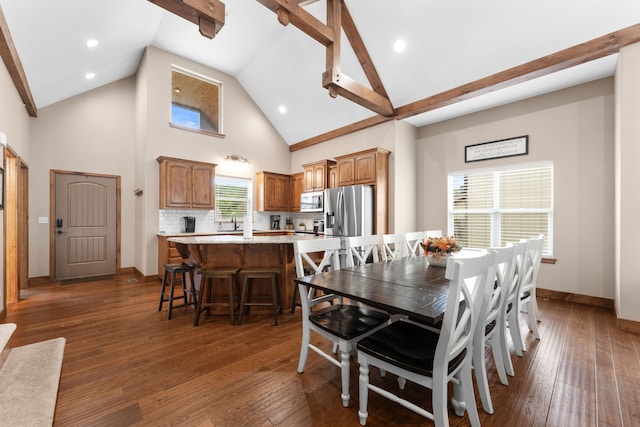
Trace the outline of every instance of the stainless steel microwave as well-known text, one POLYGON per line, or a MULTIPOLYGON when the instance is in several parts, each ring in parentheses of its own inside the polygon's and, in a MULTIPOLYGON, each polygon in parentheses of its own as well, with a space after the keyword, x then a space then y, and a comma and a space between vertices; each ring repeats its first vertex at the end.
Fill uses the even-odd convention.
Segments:
POLYGON ((309 192, 301 194, 300 205, 300 212, 324 212, 324 192, 320 191, 321 192, 309 192))

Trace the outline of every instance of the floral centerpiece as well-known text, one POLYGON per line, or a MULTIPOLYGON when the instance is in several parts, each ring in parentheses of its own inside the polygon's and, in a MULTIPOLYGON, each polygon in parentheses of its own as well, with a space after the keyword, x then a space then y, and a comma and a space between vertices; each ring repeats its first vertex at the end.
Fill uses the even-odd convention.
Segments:
POLYGON ((459 252, 462 248, 455 239, 455 236, 446 236, 442 237, 429 237, 424 243, 420 243, 420 245, 428 259, 430 264, 446 266, 446 260, 450 254, 459 252))

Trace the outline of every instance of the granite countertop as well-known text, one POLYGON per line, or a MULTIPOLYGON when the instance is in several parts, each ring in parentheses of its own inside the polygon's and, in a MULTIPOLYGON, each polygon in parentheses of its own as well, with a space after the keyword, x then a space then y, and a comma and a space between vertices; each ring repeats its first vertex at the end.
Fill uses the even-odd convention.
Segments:
POLYGON ((246 238, 241 235, 203 235, 199 236, 192 233, 187 237, 171 237, 169 241, 182 244, 268 244, 291 244, 295 241, 302 240, 306 240, 322 238, 317 236, 309 235, 288 235, 266 236, 254 236, 250 238, 246 238))
MULTIPOLYGON (((200 232, 187 233, 181 232, 157 233, 157 236, 174 237, 186 237, 209 236, 229 235, 236 236, 242 236, 243 232, 241 229, 237 231, 222 231, 200 232)), ((276 233, 289 232, 293 233, 295 230, 253 230, 254 233, 276 233)))

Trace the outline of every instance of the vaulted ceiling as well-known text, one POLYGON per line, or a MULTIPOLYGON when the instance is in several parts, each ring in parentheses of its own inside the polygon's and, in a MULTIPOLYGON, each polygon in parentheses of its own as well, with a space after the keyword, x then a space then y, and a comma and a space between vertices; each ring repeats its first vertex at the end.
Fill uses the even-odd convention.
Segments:
MULTIPOLYGON (((640 35, 637 25, 640 21, 640 2, 636 0, 542 0, 535 2, 516 2, 512 0, 393 0, 344 0, 364 45, 386 91, 395 115, 417 126, 421 126, 608 76, 613 74, 619 45, 637 40, 640 35), (406 51, 397 54, 392 47, 397 38, 406 41, 406 51), (575 59, 562 58, 563 52, 575 59)), ((263 0, 223 0, 226 12, 223 26, 212 40, 201 35, 196 25, 146 0, 0 0, 3 12, 37 109, 134 74, 145 46, 152 45, 235 76, 290 146, 319 140, 336 129, 361 127, 384 118, 358 103, 341 96, 333 98, 323 86, 326 58, 325 46, 294 25, 282 26, 263 0), (100 41, 92 50, 84 45, 90 37, 100 41), (84 78, 89 70, 97 75, 92 81, 84 78), (286 106, 284 115, 277 107, 286 106)), ((366 86, 368 78, 343 33, 340 69, 349 77, 366 86)), ((303 9, 322 22, 326 22, 326 0, 321 0, 305 5, 303 9)))

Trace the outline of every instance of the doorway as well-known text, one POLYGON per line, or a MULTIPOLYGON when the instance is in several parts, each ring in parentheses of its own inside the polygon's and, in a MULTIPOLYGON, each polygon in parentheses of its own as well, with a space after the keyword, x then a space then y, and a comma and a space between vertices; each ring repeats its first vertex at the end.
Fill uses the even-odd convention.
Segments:
POLYGON ((4 210, 4 266, 5 302, 8 304, 17 302, 20 298, 20 289, 26 287, 28 282, 28 167, 8 145, 4 150, 4 180, 3 184, 4 210))
POLYGON ((52 252, 51 269, 51 279, 63 281, 115 275, 120 267, 119 255, 120 251, 120 177, 77 172, 51 171, 51 177, 53 190, 50 227, 52 252))

